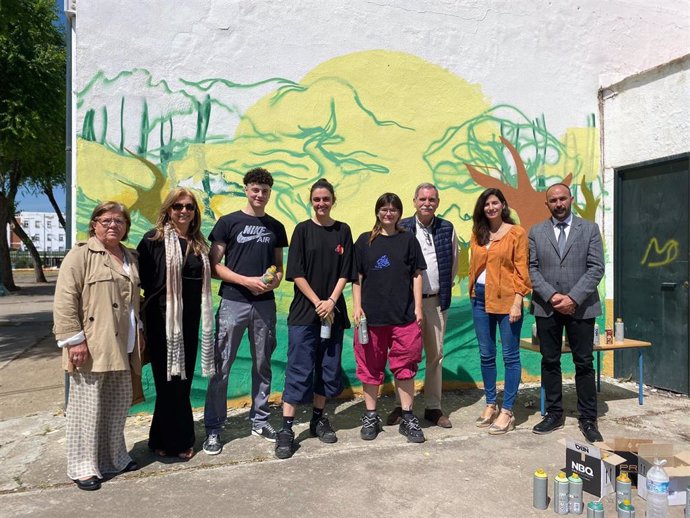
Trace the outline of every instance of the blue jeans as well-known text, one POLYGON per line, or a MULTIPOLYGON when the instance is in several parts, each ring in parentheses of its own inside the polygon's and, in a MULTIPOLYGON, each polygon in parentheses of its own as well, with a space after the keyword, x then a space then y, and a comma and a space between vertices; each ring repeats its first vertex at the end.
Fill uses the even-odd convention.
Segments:
POLYGON ((505 369, 505 376, 503 406, 506 410, 512 410, 517 393, 521 378, 521 368, 519 347, 520 335, 523 318, 514 323, 509 323, 509 314, 495 314, 487 313, 485 309, 485 284, 475 284, 475 296, 472 300, 473 319, 479 347, 481 362, 481 368, 487 404, 496 404, 496 380, 497 376, 496 359, 496 327, 499 327, 503 351, 503 357, 505 369))

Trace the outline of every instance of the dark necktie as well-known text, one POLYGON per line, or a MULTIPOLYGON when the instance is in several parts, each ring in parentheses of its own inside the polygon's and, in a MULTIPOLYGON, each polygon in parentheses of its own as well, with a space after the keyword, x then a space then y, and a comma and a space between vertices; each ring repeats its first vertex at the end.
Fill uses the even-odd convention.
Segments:
POLYGON ((567 227, 567 223, 561 222, 556 225, 559 229, 559 233, 557 242, 559 253, 562 259, 565 250, 566 240, 565 228, 567 227))

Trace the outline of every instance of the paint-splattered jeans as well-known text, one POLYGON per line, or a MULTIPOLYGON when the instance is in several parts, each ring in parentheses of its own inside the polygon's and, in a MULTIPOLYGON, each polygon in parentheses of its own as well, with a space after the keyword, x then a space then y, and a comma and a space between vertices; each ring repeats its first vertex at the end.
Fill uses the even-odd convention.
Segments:
POLYGON ((216 373, 209 381, 205 402, 204 419, 207 434, 220 432, 227 417, 227 391, 230 369, 234 361, 244 333, 248 329, 251 355, 253 364, 252 373, 252 405, 250 416, 253 429, 261 429, 266 425, 269 416, 268 399, 270 394, 272 377, 271 364, 271 357, 276 345, 275 327, 276 323, 276 308, 274 299, 249 303, 222 299, 216 317, 215 356, 216 373))

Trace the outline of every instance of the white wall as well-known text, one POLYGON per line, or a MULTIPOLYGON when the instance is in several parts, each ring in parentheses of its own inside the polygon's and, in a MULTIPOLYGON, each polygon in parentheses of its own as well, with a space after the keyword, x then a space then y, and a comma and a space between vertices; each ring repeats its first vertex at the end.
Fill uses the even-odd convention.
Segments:
POLYGON ((650 160, 671 156, 690 151, 690 53, 683 58, 664 64, 649 71, 632 77, 616 84, 606 87, 603 93, 604 120, 604 167, 607 171, 615 168, 650 160))
POLYGON ((602 227, 608 250, 606 269, 606 287, 607 299, 614 296, 614 240, 613 207, 615 178, 614 170, 621 167, 690 152, 690 53, 669 63, 665 63, 611 85, 606 85, 602 92, 603 160, 603 176, 606 195, 604 199, 605 213, 602 227))
POLYGON ((245 83, 277 76, 298 80, 318 64, 337 56, 368 49, 386 49, 411 53, 447 69, 471 83, 479 84, 493 104, 506 103, 517 105, 531 117, 545 116, 550 128, 558 135, 570 126, 583 125, 588 114, 596 112, 596 88, 684 54, 690 29, 690 0, 650 2, 643 0, 583 0, 578 2, 482 0, 438 0, 421 2, 414 0, 330 0, 273 1, 257 0, 188 0, 180 3, 164 0, 126 1, 92 0, 78 5, 77 24, 78 73, 75 88, 80 91, 98 70, 111 77, 123 70, 142 67, 150 71, 154 79, 170 81, 170 87, 179 87, 178 78, 222 77, 245 83))

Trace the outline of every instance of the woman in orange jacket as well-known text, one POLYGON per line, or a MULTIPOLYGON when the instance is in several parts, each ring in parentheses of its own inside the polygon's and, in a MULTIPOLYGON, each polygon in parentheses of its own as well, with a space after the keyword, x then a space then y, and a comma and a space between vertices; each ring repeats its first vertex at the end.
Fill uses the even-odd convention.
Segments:
POLYGON ((485 190, 478 199, 474 209, 469 284, 475 329, 479 346, 482 373, 487 406, 475 423, 479 427, 488 427, 488 432, 493 435, 503 434, 515 428, 515 420, 512 410, 520 382, 521 368, 519 348, 520 334, 523 319, 522 308, 523 299, 531 290, 528 268, 528 244, 526 231, 515 223, 511 217, 507 201, 499 189, 490 188, 485 190), (500 413, 496 401, 496 327, 500 330, 505 370, 503 405, 500 413))

